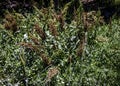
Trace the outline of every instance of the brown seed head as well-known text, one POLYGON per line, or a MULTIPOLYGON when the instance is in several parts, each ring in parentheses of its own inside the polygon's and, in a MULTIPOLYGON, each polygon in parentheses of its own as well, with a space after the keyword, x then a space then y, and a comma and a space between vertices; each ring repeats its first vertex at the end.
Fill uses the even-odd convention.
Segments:
POLYGON ((52 35, 56 37, 58 34, 56 26, 55 27, 54 23, 50 23, 49 25, 49 29, 52 35))
POLYGON ((5 17, 6 20, 10 22, 11 22, 15 19, 14 18, 11 14, 6 14, 5 17))
POLYGON ((17 45, 19 45, 24 47, 35 51, 39 51, 39 50, 38 46, 31 44, 33 43, 28 43, 22 42, 17 45))
POLYGON ((81 56, 84 50, 84 41, 83 39, 81 43, 80 41, 78 48, 77 49, 77 55, 80 56, 81 56))
POLYGON ((31 34, 30 35, 29 33, 30 37, 34 43, 35 45, 39 45, 40 44, 39 39, 35 37, 31 34))
POLYGON ((60 24, 60 27, 63 31, 63 27, 65 23, 64 18, 62 12, 59 13, 54 15, 54 16, 56 19, 60 24))
POLYGON ((50 65, 51 63, 50 59, 44 54, 41 54, 40 57, 41 57, 43 62, 45 65, 46 66, 50 65))
POLYGON ((59 73, 59 71, 57 67, 51 67, 53 68, 49 68, 46 79, 46 82, 51 81, 52 78, 59 73))
POLYGON ((4 22, 4 26, 6 30, 10 30, 14 32, 13 33, 17 31, 18 29, 16 20, 12 15, 8 14, 6 15, 5 16, 6 21, 4 22))
POLYGON ((34 28, 37 33, 41 38, 43 40, 47 39, 46 38, 46 33, 42 30, 41 26, 40 28, 38 24, 36 24, 35 23, 34 28))

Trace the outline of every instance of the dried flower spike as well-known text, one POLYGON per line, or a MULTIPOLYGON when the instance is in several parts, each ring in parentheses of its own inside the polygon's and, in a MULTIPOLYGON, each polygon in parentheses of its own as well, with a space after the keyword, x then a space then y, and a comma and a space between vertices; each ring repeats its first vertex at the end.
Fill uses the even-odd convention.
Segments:
POLYGON ((30 43, 20 42, 22 43, 17 44, 24 47, 35 51, 39 51, 39 48, 37 46, 30 43))
POLYGON ((30 33, 30 35, 29 33, 30 37, 34 43, 35 45, 39 45, 40 44, 39 39, 35 37, 30 33))
POLYGON ((46 66, 50 65, 51 63, 50 59, 44 54, 41 54, 40 57, 41 57, 43 62, 45 65, 46 66))
POLYGON ((55 23, 50 23, 49 25, 49 29, 52 35, 56 37, 58 34, 57 29, 54 24, 55 23))
POLYGON ((14 32, 13 33, 17 31, 18 29, 16 20, 12 15, 8 14, 6 15, 5 16, 6 22, 5 20, 4 26, 6 30, 10 30, 14 32))
POLYGON ((57 67, 53 67, 49 68, 46 79, 46 84, 49 80, 50 82, 52 78, 59 73, 59 71, 57 67))
POLYGON ((35 23, 34 28, 38 34, 41 38, 43 40, 47 39, 46 38, 46 33, 42 30, 41 26, 40 28, 38 24, 36 24, 35 23))
POLYGON ((65 23, 64 20, 62 13, 60 13, 57 15, 56 16, 57 21, 59 21, 60 25, 60 27, 63 31, 63 27, 65 23))
POLYGON ((81 43, 80 41, 77 51, 77 55, 80 56, 81 56, 84 50, 84 44, 85 46, 84 41, 83 39, 81 43))

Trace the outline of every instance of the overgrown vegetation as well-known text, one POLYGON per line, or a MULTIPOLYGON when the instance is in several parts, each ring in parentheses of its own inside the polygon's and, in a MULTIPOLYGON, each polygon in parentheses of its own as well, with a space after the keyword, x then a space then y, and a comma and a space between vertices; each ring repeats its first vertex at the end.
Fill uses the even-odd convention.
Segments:
POLYGON ((0 31, 0 86, 58 86, 119 86, 120 72, 119 68, 120 64, 120 43, 119 45, 120 39, 120 19, 116 19, 112 18, 110 23, 108 25, 103 21, 99 11, 94 13, 94 11, 87 13, 83 13, 82 5, 80 4, 78 8, 73 10, 73 14, 68 16, 68 10, 70 5, 71 7, 72 1, 64 5, 62 10, 57 11, 53 9, 54 4, 52 2, 48 8, 42 8, 40 9, 33 5, 33 12, 29 13, 24 13, 24 14, 13 11, 12 12, 6 11, 5 16, 1 18, 0 31), (71 22, 67 23, 66 20, 68 20, 72 16, 71 22), (83 17, 87 17, 86 21, 83 17), (87 30, 84 30, 86 26, 87 30))

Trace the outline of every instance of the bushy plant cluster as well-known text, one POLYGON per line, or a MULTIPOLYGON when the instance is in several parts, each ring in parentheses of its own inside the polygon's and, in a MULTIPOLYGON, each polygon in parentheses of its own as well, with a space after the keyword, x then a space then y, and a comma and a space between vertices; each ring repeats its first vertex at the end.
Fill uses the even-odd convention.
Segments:
POLYGON ((94 19, 87 23, 87 27, 89 27, 85 33, 84 28, 85 26, 83 22, 84 21, 83 16, 81 5, 77 10, 74 11, 74 18, 70 24, 66 23, 66 11, 68 4, 62 10, 57 13, 51 8, 45 8, 39 9, 34 6, 34 13, 25 13, 24 15, 16 12, 7 12, 0 25, 0 85, 3 86, 118 86, 120 85, 119 81, 120 77, 119 70, 120 62, 119 64, 120 58, 120 46, 119 42, 120 32, 120 21, 113 18, 110 24, 105 24, 101 25, 99 21, 100 21, 99 13, 94 14, 94 12, 86 14, 94 19))

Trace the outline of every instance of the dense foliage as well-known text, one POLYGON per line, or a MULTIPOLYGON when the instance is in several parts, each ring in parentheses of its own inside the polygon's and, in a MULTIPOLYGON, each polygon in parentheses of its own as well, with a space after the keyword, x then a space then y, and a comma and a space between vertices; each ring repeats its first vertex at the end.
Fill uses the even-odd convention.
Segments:
POLYGON ((84 15, 83 10, 81 5, 74 10, 72 15, 68 15, 69 12, 67 12, 71 3, 67 3, 58 13, 53 7, 54 5, 51 1, 50 7, 38 9, 36 6, 33 6, 33 11, 30 13, 25 12, 24 14, 19 13, 15 11, 10 12, 6 10, 4 18, 0 18, 1 22, 0 27, 0 86, 58 86, 119 86, 120 84, 119 80, 120 74, 119 65, 120 67, 120 43, 119 45, 120 39, 120 19, 116 19, 112 18, 109 24, 104 23, 100 16, 100 12, 90 12, 86 15, 92 19, 88 22, 87 27, 89 27, 85 33, 84 28, 85 26, 83 22, 85 20, 83 19, 84 15), (66 23, 67 18, 68 20, 72 16, 71 23, 66 23))

